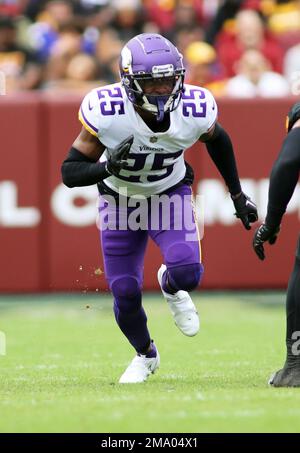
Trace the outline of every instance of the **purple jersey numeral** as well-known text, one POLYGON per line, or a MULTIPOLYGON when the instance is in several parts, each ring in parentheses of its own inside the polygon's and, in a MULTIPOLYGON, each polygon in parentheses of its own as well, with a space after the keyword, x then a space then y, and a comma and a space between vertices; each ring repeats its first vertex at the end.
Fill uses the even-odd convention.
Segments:
MULTIPOLYGON (((130 153, 128 157, 128 159, 135 161, 134 162, 131 166, 129 161, 127 168, 126 166, 126 171, 138 171, 143 169, 145 165, 147 157, 148 157, 149 153, 142 154, 134 153, 130 153)), ((140 182, 140 176, 137 175, 123 176, 119 174, 118 177, 120 179, 131 182, 140 182)))
MULTIPOLYGON (((165 178, 171 174, 173 170, 174 165, 177 159, 183 152, 183 150, 172 153, 156 153, 154 157, 153 163, 150 171, 154 171, 165 170, 164 174, 156 175, 147 175, 147 182, 153 182, 161 180, 165 178), (170 159, 171 159, 171 162, 165 162, 170 159)), ((130 164, 126 167, 126 171, 139 171, 144 169, 146 162, 146 160, 150 153, 129 153, 128 159, 133 161, 133 164, 128 163, 130 164)), ((119 174, 118 177, 120 179, 131 182, 141 182, 141 177, 137 175, 124 176, 119 174)))
POLYGON ((172 153, 160 154, 156 153, 154 159, 153 164, 151 170, 165 170, 165 173, 164 173, 160 175, 150 175, 147 177, 147 181, 151 182, 158 181, 167 177, 172 173, 175 162, 180 155, 182 154, 183 150, 180 150, 180 151, 172 153), (164 162, 168 159, 172 159, 174 161, 169 163, 164 162))
POLYGON ((196 103, 197 100, 201 99, 205 99, 205 93, 203 90, 199 89, 191 89, 188 95, 187 92, 183 93, 182 97, 183 103, 183 116, 190 116, 191 113, 193 117, 205 117, 206 115, 206 111, 207 107, 205 102, 196 103), (185 100, 190 100, 195 102, 185 102, 185 100), (197 109, 200 108, 200 110, 197 109))
POLYGON ((114 87, 116 88, 110 89, 104 88, 97 91, 98 97, 100 101, 103 97, 105 99, 100 102, 100 107, 102 115, 114 115, 117 113, 120 115, 125 113, 124 106, 124 102, 123 102, 121 89, 118 87, 114 87), (112 100, 109 98, 121 98, 118 100, 112 100))

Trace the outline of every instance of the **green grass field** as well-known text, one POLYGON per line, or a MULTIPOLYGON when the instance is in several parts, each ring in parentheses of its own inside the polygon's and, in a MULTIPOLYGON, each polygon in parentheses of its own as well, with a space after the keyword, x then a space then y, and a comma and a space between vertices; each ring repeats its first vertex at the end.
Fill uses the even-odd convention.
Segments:
POLYGON ((0 296, 0 330, 6 333, 7 354, 0 356, 0 432, 142 432, 146 433, 157 432, 300 432, 300 389, 276 389, 267 387, 267 380, 271 372, 282 366, 284 358, 285 313, 283 293, 199 293, 194 299, 200 312, 202 324, 201 332, 194 338, 184 337, 175 326, 168 308, 159 295, 145 295, 144 303, 149 319, 149 327, 161 354, 161 368, 146 384, 120 385, 117 380, 135 354, 116 326, 111 309, 111 298, 85 295, 64 296, 60 295, 12 297, 0 296))

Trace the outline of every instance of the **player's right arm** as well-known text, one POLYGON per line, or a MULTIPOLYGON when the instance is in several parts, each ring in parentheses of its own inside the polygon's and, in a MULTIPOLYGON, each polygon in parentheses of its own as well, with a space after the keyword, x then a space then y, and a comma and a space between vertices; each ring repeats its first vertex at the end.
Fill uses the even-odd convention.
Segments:
POLYGON ((95 184, 111 175, 107 169, 107 163, 98 161, 105 150, 105 146, 101 142, 99 138, 99 125, 101 122, 101 118, 99 106, 99 102, 96 90, 92 90, 84 97, 79 110, 79 119, 83 126, 80 133, 73 143, 66 158, 63 163, 61 169, 62 175, 62 179, 65 185, 69 187, 75 187, 86 186, 95 184))
POLYGON ((99 141, 98 137, 93 135, 83 127, 80 133, 72 145, 67 157, 64 161, 61 168, 63 182, 68 187, 75 187, 86 186, 95 184, 108 177, 110 174, 107 169, 107 162, 99 162, 100 157, 105 149, 104 145, 99 141))
POLYGON ((68 187, 76 187, 93 185, 103 180, 112 175, 118 175, 121 169, 127 165, 126 159, 133 141, 133 136, 131 135, 124 140, 117 146, 113 149, 107 148, 102 144, 99 138, 99 126, 101 123, 101 116, 99 108, 99 100, 96 92, 93 90, 86 95, 82 102, 79 112, 79 119, 83 126, 80 133, 73 143, 67 157, 64 161, 61 168, 63 182, 68 187), (107 159, 103 162, 98 161, 105 150, 107 159))
POLYGON ((92 185, 97 183, 112 175, 117 176, 121 170, 127 166, 127 157, 133 142, 134 136, 130 135, 121 142, 114 148, 107 148, 92 134, 84 128, 83 128, 70 149, 67 159, 63 162, 61 170, 64 184, 69 187, 76 187, 92 185), (107 160, 104 162, 98 162, 105 148, 107 152, 107 160))

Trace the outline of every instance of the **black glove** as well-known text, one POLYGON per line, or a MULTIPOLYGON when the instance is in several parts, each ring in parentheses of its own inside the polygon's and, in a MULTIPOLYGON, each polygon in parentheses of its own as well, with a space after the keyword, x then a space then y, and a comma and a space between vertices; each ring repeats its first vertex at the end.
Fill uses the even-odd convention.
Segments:
POLYGON ((241 219, 244 226, 249 231, 251 228, 250 224, 258 220, 257 208, 255 204, 251 200, 248 196, 241 192, 241 194, 236 198, 232 196, 231 197, 233 201, 236 210, 235 214, 237 218, 241 219))
POLYGON ((256 231, 254 235, 253 242, 253 248, 260 260, 264 260, 265 258, 264 247, 264 242, 268 241, 271 245, 275 244, 278 235, 280 230, 280 226, 277 226, 271 227, 263 223, 256 231))
POLYGON ((106 153, 107 151, 107 157, 106 170, 111 174, 117 176, 122 169, 127 167, 128 164, 126 160, 128 156, 135 136, 131 135, 125 139, 118 145, 114 148, 107 148, 106 153))

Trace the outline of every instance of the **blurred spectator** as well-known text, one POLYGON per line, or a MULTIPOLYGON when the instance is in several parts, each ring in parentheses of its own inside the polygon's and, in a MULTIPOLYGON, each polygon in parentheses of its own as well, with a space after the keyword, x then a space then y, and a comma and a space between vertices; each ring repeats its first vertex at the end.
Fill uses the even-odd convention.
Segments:
POLYGON ((248 50, 243 55, 237 64, 237 75, 228 81, 226 89, 226 94, 231 97, 249 98, 257 96, 266 97, 282 97, 290 94, 289 86, 284 77, 277 73, 270 71, 270 65, 262 53, 256 50, 248 50))
POLYGON ((201 18, 202 22, 206 29, 208 27, 215 17, 220 7, 224 1, 225 0, 202 0, 201 3, 201 18))
POLYGON ((196 41, 203 41, 203 31, 201 27, 197 25, 198 26, 186 26, 176 30, 176 32, 174 35, 170 34, 167 36, 171 41, 175 43, 176 46, 182 54, 185 54, 186 49, 188 45, 196 41))
POLYGON ((39 13, 41 12, 48 0, 24 0, 26 1, 26 5, 24 9, 24 15, 30 19, 31 21, 35 21, 39 13))
POLYGON ((204 42, 198 41, 199 42, 194 42, 187 46, 184 56, 187 70, 186 78, 185 79, 188 84, 196 85, 207 88, 216 96, 220 96, 224 94, 226 84, 226 80, 222 80, 222 75, 217 60, 217 56, 213 47, 204 42))
POLYGON ((234 68, 235 62, 239 60, 245 51, 251 49, 255 49, 261 52, 271 64, 273 70, 282 74, 282 68, 283 52, 279 45, 274 38, 269 35, 265 29, 263 21, 257 12, 253 10, 244 10, 237 13, 235 24, 235 33, 230 35, 230 34, 219 43, 218 48, 218 53, 220 60, 223 65, 227 75, 232 77, 235 73, 234 68))
MULTIPOLYGON (((69 0, 72 5, 72 8, 75 15, 80 20, 82 25, 86 23, 93 26, 101 26, 106 25, 110 22, 113 15, 113 10, 110 6, 110 0, 69 0)), ((45 5, 50 1, 48 0, 24 0, 29 2, 25 11, 25 15, 33 21, 37 20, 40 13, 45 9, 45 5)))
POLYGON ((147 15, 147 19, 156 24, 163 35, 168 31, 172 29, 174 21, 174 14, 175 0, 144 0, 143 2, 147 15))
POLYGON ((254 10, 260 13, 263 13, 263 5, 268 4, 273 0, 224 0, 219 2, 219 8, 215 12, 214 16, 211 16, 211 20, 206 29, 206 34, 205 39, 208 43, 213 44, 218 34, 223 30, 232 30, 234 27, 234 19, 238 12, 243 9, 248 10, 254 10))
POLYGON ((183 0, 180 0, 176 3, 176 7, 173 12, 174 19, 172 27, 165 35, 167 38, 176 43, 176 45, 182 53, 185 51, 187 45, 194 41, 198 41, 203 40, 204 32, 202 26, 202 22, 200 18, 200 14, 199 9, 195 9, 197 5, 199 8, 199 2, 183 0))
POLYGON ((178 27, 182 27, 188 25, 192 26, 193 23, 202 24, 206 18, 211 16, 216 9, 219 0, 144 0, 143 3, 149 20, 156 23, 163 35, 167 35, 168 38, 174 35, 178 27))
POLYGON ((103 7, 105 7, 110 4, 110 0, 77 0, 73 1, 76 13, 87 15, 94 15, 101 11, 103 7))
POLYGON ((45 4, 43 10, 39 16, 38 21, 44 22, 50 24, 53 28, 57 30, 61 26, 70 23, 74 18, 74 14, 73 5, 72 1, 68 0, 48 0, 45 4))
POLYGON ((35 54, 20 46, 17 42, 16 26, 14 20, 8 17, 1 16, 0 19, 0 70, 6 75, 6 81, 7 91, 10 92, 18 90, 24 90, 33 89, 38 87, 41 79, 41 67, 35 54))
MULTIPOLYGON (((282 72, 283 51, 267 29, 258 11, 267 19, 271 29, 278 36, 291 31, 300 34, 300 0, 158 0, 0 0, 0 18, 4 11, 12 17, 17 17, 18 33, 15 37, 15 26, 8 25, 9 31, 2 33, 1 65, 5 67, 5 72, 22 74, 22 78, 18 76, 10 77, 9 85, 15 89, 38 87, 42 76, 46 86, 66 79, 71 61, 86 62, 91 68, 93 59, 74 58, 84 53, 96 58, 99 63, 97 78, 106 83, 114 83, 118 78, 118 55, 123 43, 135 35, 144 32, 162 33, 177 45, 181 53, 185 55, 188 68, 187 82, 207 87, 217 96, 222 94, 228 78, 236 74, 237 63, 245 51, 252 49, 260 51, 271 64, 272 71, 282 72), (8 65, 8 47, 13 48, 18 50, 27 63, 16 59, 13 66, 11 57, 8 65), (205 39, 212 41, 218 33, 215 49, 206 46, 205 39), (13 29, 14 36, 13 41, 8 42, 13 29), (4 46, 6 56, 3 60, 4 46), (44 67, 41 72, 41 61, 44 67), (33 49, 32 53, 25 49, 33 49), (7 33, 8 37, 2 38, 7 33)), ((284 64, 284 71, 290 81, 299 71, 299 46, 287 52, 284 64)))
POLYGON ((44 87, 44 89, 51 93, 63 92, 67 94, 74 93, 79 93, 83 95, 92 89, 102 84, 104 85, 107 82, 98 80, 98 66, 95 58, 86 54, 80 53, 73 57, 67 65, 65 76, 61 78, 48 83, 44 87))
POLYGON ((283 0, 270 0, 262 4, 266 4, 265 8, 264 8, 266 16, 268 16, 268 27, 272 33, 276 36, 282 46, 286 49, 296 44, 300 41, 300 0, 293 1, 283 0))
POLYGON ((288 50, 285 56, 284 61, 284 74, 287 80, 289 81, 293 94, 298 95, 300 94, 300 89, 299 91, 300 85, 300 44, 297 44, 288 50))
POLYGON ((110 0, 75 0, 74 5, 74 10, 76 18, 82 22, 80 23, 90 27, 101 29, 110 25, 113 20, 115 16, 115 10, 112 5, 110 0))
POLYGON ((190 44, 187 47, 184 54, 187 70, 186 79, 185 77, 186 82, 193 85, 197 85, 204 86, 211 81, 216 78, 213 65, 216 61, 216 53, 213 47, 204 42, 198 41, 190 44))
POLYGON ((111 26, 115 28, 117 32, 120 39, 126 42, 138 34, 143 33, 144 18, 142 12, 143 12, 140 0, 111 0, 111 4, 115 10, 116 13, 115 18, 111 25, 111 26))
POLYGON ((73 26, 65 26, 62 30, 57 39, 53 44, 51 48, 50 56, 46 65, 46 79, 47 81, 60 79, 65 77, 67 67, 71 59, 76 55, 81 52, 82 35, 81 34, 80 28, 73 26))
POLYGON ((217 36, 223 28, 225 22, 235 17, 237 13, 244 3, 244 0, 224 0, 221 4, 216 12, 216 14, 207 28, 205 38, 206 41, 211 44, 214 44, 215 40, 217 36))
POLYGON ((119 80, 119 68, 118 64, 121 51, 124 43, 118 39, 118 35, 115 29, 111 28, 107 28, 101 32, 99 40, 97 44, 96 51, 96 58, 100 63, 101 77, 108 81, 106 83, 114 83, 119 80))
POLYGON ((31 46, 35 49, 42 60, 46 61, 50 54, 52 47, 59 37, 59 33, 61 28, 70 23, 74 23, 75 19, 72 3, 68 0, 47 0, 42 11, 37 18, 37 22, 28 28, 28 36, 31 46))
POLYGON ((178 1, 174 10, 174 17, 175 19, 173 27, 173 31, 176 31, 177 26, 178 28, 188 26, 198 25, 202 23, 201 17, 199 9, 199 2, 187 1, 178 1))
POLYGON ((28 2, 28 0, 1 0, 0 3, 0 15, 5 16, 9 16, 11 17, 20 15, 22 11, 28 2))

